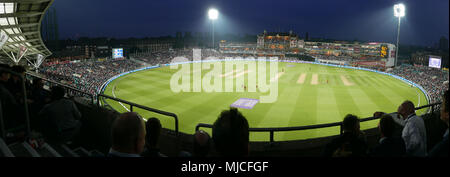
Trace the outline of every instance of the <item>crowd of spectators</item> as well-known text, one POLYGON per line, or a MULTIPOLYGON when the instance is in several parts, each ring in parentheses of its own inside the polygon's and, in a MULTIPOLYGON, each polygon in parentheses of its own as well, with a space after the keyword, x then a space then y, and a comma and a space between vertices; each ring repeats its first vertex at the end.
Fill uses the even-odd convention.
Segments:
POLYGON ((191 50, 187 49, 181 49, 177 50, 171 50, 165 51, 151 52, 143 53, 131 54, 131 57, 142 61, 152 66, 157 65, 166 64, 170 63, 173 58, 178 57, 182 57, 186 58, 191 61, 193 60, 193 56, 192 49, 191 50))
MULTIPOLYGON (((137 59, 146 63, 149 65, 167 64, 172 62, 172 59, 178 57, 184 58, 190 61, 194 60, 193 59, 193 50, 191 49, 177 49, 179 50, 174 50, 155 52, 142 53, 134 54, 131 55, 132 58, 137 59)), ((202 49, 201 52, 201 56, 202 60, 205 60, 213 58, 218 59, 224 59, 227 57, 240 57, 243 55, 237 54, 229 54, 223 53, 213 49, 202 49)))
POLYGON ((313 56, 316 58, 326 60, 330 60, 343 61, 350 62, 373 61, 380 61, 380 58, 378 57, 372 57, 370 56, 362 57, 350 55, 343 53, 337 56, 335 55, 313 54, 310 55, 313 56))
POLYGON ((44 89, 42 79, 36 77, 31 84, 25 77, 26 68, 16 65, 12 67, 2 64, 0 67, 0 98, 1 112, 3 119, 3 129, 8 138, 24 138, 25 131, 24 129, 27 119, 26 110, 28 110, 28 118, 32 131, 36 131, 43 134, 46 134, 50 141, 57 142, 69 141, 78 134, 81 124, 80 119, 81 115, 73 101, 65 98, 65 92, 64 88, 57 86, 52 87, 50 92, 44 89), (16 72, 13 74, 9 71, 16 72), (25 107, 26 104, 28 109, 25 107))
POLYGON ((92 61, 72 63, 59 64, 44 66, 40 68, 40 73, 44 75, 47 79, 63 83, 76 88, 80 90, 91 94, 95 94, 101 85, 106 81, 115 75, 141 67, 141 64, 125 59, 110 59, 112 60, 100 61, 92 61))
POLYGON ((444 92, 441 112, 439 117, 446 126, 446 131, 436 135, 442 137, 430 137, 436 134, 431 135, 427 135, 428 130, 438 127, 426 127, 425 119, 420 116, 416 115, 413 102, 406 100, 398 108, 397 113, 388 114, 381 112, 375 112, 373 117, 380 117, 378 128, 380 137, 379 142, 376 146, 369 148, 365 135, 360 129, 359 120, 356 116, 350 114, 345 117, 342 123, 343 134, 329 142, 324 149, 323 155, 327 157, 415 157, 448 157, 448 108, 446 108, 449 98, 449 91, 444 92), (427 142, 430 138, 439 138, 441 142, 431 145, 427 142))
POLYGON ((319 59, 328 60, 345 61, 350 61, 348 62, 354 61, 358 61, 357 59, 349 56, 343 56, 327 55, 313 54, 311 55, 319 59))
POLYGON ((441 100, 441 96, 446 89, 447 91, 449 87, 448 83, 449 79, 449 75, 448 71, 444 71, 439 69, 432 68, 425 66, 400 65, 394 68, 390 71, 387 72, 402 77, 411 81, 423 87, 429 96, 431 100, 430 101, 431 103, 440 102, 441 100))

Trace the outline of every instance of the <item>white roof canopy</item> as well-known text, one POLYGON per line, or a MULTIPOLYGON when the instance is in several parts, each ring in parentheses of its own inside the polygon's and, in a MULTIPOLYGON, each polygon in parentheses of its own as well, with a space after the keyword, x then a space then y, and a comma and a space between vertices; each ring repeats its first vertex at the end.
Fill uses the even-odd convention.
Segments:
POLYGON ((6 53, 12 54, 11 52, 15 54, 19 51, 20 46, 24 46, 28 49, 24 56, 29 56, 26 58, 36 59, 36 55, 40 54, 46 57, 52 54, 47 48, 43 42, 41 35, 41 23, 45 13, 54 0, 0 0, 0 30, 5 31, 9 38, 2 48, 4 51, 0 52, 0 57, 2 56, 6 57, 6 53))

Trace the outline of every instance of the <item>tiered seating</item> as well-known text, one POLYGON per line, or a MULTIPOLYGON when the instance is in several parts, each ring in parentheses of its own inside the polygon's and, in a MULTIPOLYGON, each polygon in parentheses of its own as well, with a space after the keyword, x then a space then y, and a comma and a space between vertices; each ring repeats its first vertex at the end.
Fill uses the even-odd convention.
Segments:
POLYGON ((0 157, 14 157, 14 156, 7 145, 6 144, 2 138, 0 138, 0 157))
POLYGON ((5 142, 0 137, 0 157, 101 157, 106 155, 98 150, 93 150, 89 151, 82 147, 80 147, 73 149, 69 148, 66 144, 59 145, 51 145, 45 142, 41 147, 37 148, 33 148, 28 142, 17 142, 10 144, 8 147, 5 142))
POLYGON ((41 157, 37 151, 31 147, 28 143, 24 142, 17 142, 8 146, 11 151, 14 155, 14 156, 19 157, 41 157))

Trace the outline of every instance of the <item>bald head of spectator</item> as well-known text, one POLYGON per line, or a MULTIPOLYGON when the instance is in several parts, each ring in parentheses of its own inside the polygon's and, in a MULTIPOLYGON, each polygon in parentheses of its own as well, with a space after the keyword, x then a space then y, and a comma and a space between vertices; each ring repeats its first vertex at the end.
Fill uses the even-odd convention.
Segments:
POLYGON ((210 137, 208 133, 201 130, 198 130, 194 135, 194 156, 199 157, 205 157, 208 155, 210 148, 210 137))
POLYGON ((414 103, 408 100, 406 101, 404 101, 398 108, 398 114, 402 115, 403 119, 405 119, 410 115, 415 113, 415 110, 414 103))
POLYGON ((144 121, 137 113, 133 112, 128 112, 120 115, 114 122, 112 128, 112 149, 121 153, 135 154, 139 154, 143 151, 145 144, 145 138, 146 134, 144 121))

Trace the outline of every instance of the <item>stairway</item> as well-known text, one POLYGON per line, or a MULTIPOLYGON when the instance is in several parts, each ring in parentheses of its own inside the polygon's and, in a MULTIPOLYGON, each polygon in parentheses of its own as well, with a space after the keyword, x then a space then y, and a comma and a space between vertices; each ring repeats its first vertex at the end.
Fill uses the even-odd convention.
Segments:
POLYGON ((40 148, 35 149, 27 142, 17 142, 7 145, 1 137, 0 139, 0 157, 104 157, 106 155, 97 150, 93 150, 89 151, 82 147, 78 147, 74 149, 69 148, 66 144, 55 144, 51 145, 45 142, 40 148))
POLYGON ((0 138, 0 157, 14 157, 14 156, 6 144, 3 140, 4 139, 0 138))

